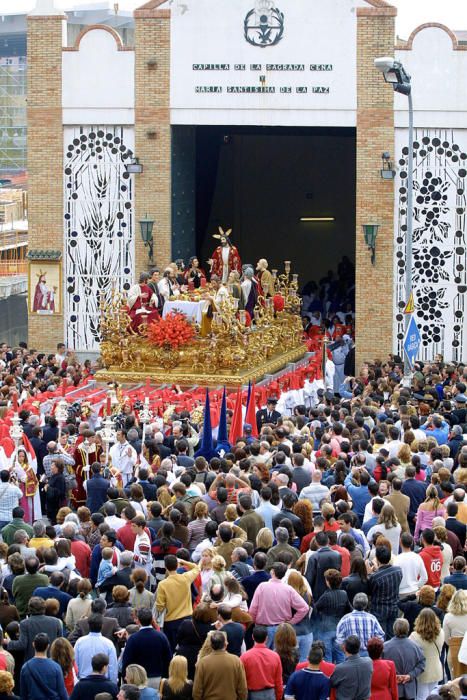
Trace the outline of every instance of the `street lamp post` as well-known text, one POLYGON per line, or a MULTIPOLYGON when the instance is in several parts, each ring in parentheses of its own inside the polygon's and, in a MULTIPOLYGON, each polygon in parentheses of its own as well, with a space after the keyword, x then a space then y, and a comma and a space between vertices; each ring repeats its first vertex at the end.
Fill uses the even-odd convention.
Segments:
MULTIPOLYGON (((413 233, 413 159, 414 125, 412 90, 411 77, 400 62, 391 57, 375 58, 375 68, 383 74, 385 81, 393 86, 394 91, 408 96, 409 120, 408 157, 407 190, 407 214, 405 280, 406 305, 412 296, 412 255, 413 233)), ((412 369, 406 353, 404 353, 404 375, 403 384, 407 387, 411 387, 412 375, 412 369)), ((411 313, 405 313, 405 331, 407 331, 411 318, 411 313)))

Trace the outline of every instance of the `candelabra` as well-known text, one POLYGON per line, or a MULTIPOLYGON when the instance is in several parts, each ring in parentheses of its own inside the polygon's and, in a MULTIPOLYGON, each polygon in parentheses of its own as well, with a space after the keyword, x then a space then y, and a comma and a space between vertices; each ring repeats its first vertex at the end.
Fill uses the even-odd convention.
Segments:
POLYGON ((145 396, 144 407, 140 410, 139 415, 139 421, 143 424, 142 433, 142 444, 144 447, 145 441, 146 427, 148 423, 150 423, 153 417, 153 413, 149 406, 149 396, 145 396))
POLYGON ((56 416, 58 423, 59 427, 59 431, 58 436, 60 438, 64 424, 66 423, 68 416, 68 404, 66 400, 62 398, 57 405, 56 416))
POLYGON ((91 446, 87 437, 83 442, 83 449, 85 453, 86 457, 86 462, 83 468, 84 473, 85 471, 86 478, 88 478, 90 469, 89 460, 89 454, 91 446))
POLYGON ((108 415, 103 422, 103 427, 101 431, 102 443, 103 441, 105 452, 106 464, 108 464, 109 454, 109 449, 110 443, 115 442, 116 436, 114 425, 114 421, 110 415, 108 415))
POLYGON ((14 443, 16 451, 18 449, 20 441, 23 435, 23 429, 20 423, 20 419, 17 413, 12 417, 11 422, 12 424, 9 430, 10 436, 14 443))

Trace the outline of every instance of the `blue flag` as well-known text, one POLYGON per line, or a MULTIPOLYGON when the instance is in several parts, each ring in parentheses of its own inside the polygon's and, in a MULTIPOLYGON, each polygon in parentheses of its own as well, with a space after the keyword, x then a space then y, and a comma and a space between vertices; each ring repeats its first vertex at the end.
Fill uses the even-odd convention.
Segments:
POLYGON ((199 450, 195 453, 195 457, 203 456, 208 461, 217 454, 213 446, 212 428, 211 423, 210 409, 209 390, 206 388, 206 396, 204 414, 203 432, 201 446, 199 450))
POLYGON ((218 456, 222 455, 219 453, 225 453, 230 451, 231 446, 228 440, 227 423, 226 391, 224 386, 222 402, 221 407, 220 418, 218 430, 218 434, 216 448, 216 452, 218 456))

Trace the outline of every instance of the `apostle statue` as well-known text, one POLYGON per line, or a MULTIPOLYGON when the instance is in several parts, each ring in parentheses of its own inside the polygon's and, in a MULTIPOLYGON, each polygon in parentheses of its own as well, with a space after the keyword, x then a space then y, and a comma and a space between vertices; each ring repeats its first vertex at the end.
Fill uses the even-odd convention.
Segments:
POLYGON ((256 277, 258 280, 260 287, 260 293, 265 297, 274 295, 274 279, 272 274, 268 268, 268 261, 265 259, 259 259, 256 268, 256 277))
POLYGON ((217 276, 224 285, 228 282, 229 274, 232 270, 236 270, 240 275, 242 271, 241 259, 237 249, 230 241, 231 228, 226 232, 219 226, 219 233, 212 236, 220 240, 220 245, 214 251, 211 258, 208 262, 211 268, 211 274, 217 276))
POLYGON ((132 286, 128 293, 128 313, 131 319, 130 327, 134 333, 141 333, 141 325, 150 323, 158 318, 159 314, 157 310, 158 300, 153 291, 148 284, 149 274, 145 272, 140 274, 139 283, 132 286))
POLYGON ((243 304, 244 308, 253 319, 254 309, 257 303, 259 294, 259 287, 254 275, 254 268, 250 265, 245 265, 243 269, 243 279, 241 285, 243 300, 243 304))

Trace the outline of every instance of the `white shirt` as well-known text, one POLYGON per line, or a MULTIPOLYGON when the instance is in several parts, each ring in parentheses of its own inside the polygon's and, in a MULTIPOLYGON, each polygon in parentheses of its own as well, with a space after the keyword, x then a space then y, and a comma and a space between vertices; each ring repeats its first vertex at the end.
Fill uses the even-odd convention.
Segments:
POLYGON ((416 552, 404 552, 395 557, 394 565, 400 567, 403 575, 399 589, 399 595, 406 595, 416 593, 427 582, 428 578, 427 573, 422 558, 416 552))
POLYGON ((125 525, 125 521, 121 518, 115 515, 111 515, 113 516, 105 516, 104 520, 109 526, 109 527, 117 532, 119 529, 125 525))
POLYGON ((134 465, 136 464, 137 458, 137 454, 134 448, 127 442, 123 443, 117 442, 111 447, 109 452, 113 466, 123 474, 132 474, 134 465), (131 453, 128 455, 128 450, 131 453))

